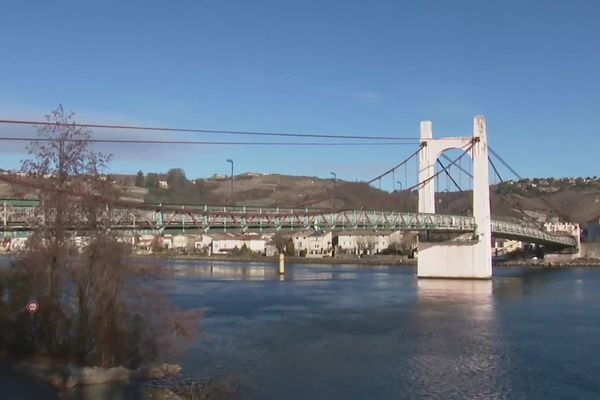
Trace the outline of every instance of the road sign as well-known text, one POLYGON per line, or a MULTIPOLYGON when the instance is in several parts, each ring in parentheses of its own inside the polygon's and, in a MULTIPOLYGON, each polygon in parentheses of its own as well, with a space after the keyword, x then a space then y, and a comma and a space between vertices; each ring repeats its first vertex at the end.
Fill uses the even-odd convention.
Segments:
POLYGON ((26 306, 27 313, 28 311, 30 314, 34 314, 39 310, 39 306, 38 302, 34 300, 29 300, 26 306))

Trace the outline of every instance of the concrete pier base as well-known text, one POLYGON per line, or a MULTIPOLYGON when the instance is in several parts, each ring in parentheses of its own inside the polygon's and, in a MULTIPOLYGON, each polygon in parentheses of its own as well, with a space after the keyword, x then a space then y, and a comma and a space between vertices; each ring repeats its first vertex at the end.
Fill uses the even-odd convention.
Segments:
POLYGON ((492 275, 491 263, 487 263, 485 254, 480 254, 483 252, 490 252, 489 247, 482 242, 471 243, 449 242, 419 242, 419 256, 417 274, 418 278, 475 279, 490 279, 492 275))

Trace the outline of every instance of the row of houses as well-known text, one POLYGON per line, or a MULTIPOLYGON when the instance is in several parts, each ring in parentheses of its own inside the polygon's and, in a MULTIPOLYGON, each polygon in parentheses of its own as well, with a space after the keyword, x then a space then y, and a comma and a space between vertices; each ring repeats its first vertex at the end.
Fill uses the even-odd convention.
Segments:
MULTIPOLYGON (((278 246, 284 251, 298 256, 313 257, 331 257, 335 255, 349 255, 402 254, 415 256, 418 243, 418 234, 398 231, 393 233, 377 232, 343 232, 339 233, 312 231, 302 231, 283 235, 251 233, 245 234, 224 233, 214 234, 182 234, 146 235, 122 237, 121 240, 131 245, 137 254, 150 254, 165 251, 190 254, 197 253, 208 255, 251 254, 273 256, 278 254, 278 246)), ((527 249, 527 244, 519 241, 503 239, 495 239, 491 244, 492 255, 501 256, 519 249, 527 249)), ((0 239, 0 250, 15 251, 22 249, 26 243, 27 238, 0 239)), ((546 226, 549 231, 569 231, 579 227, 573 224, 546 226)), ((75 244, 82 247, 87 243, 86 237, 74 237, 75 244)))
MULTIPOLYGON (((386 254, 402 254, 415 256, 418 245, 418 233, 396 231, 391 233, 372 231, 343 232, 335 234, 331 232, 307 231, 301 231, 289 234, 285 236, 287 243, 284 250, 298 256, 313 257, 331 257, 335 255, 363 255, 386 254)), ((154 240, 165 249, 178 251, 187 250, 204 252, 208 255, 217 254, 232 254, 244 248, 249 252, 269 256, 278 255, 275 234, 228 234, 176 235, 166 235, 158 237, 148 237, 144 240, 139 240, 135 246, 140 250, 152 250, 149 244, 154 240)), ((502 256, 520 249, 529 249, 531 245, 521 241, 505 239, 493 239, 490 250, 494 256, 502 256)), ((545 230, 557 233, 566 233, 577 235, 579 231, 579 225, 568 223, 545 223, 545 230)), ((280 249, 283 244, 279 243, 280 249)))
POLYGON ((143 235, 136 238, 134 246, 138 253, 150 253, 165 250, 180 252, 202 252, 208 255, 218 255, 233 254, 242 251, 269 256, 277 255, 278 251, 275 241, 279 240, 279 248, 284 247, 286 252, 300 256, 313 257, 332 257, 335 253, 360 255, 365 254, 377 254, 387 251, 390 247, 408 250, 416 248, 416 235, 399 232, 392 233, 370 232, 342 233, 335 235, 331 232, 303 231, 285 235, 282 244, 280 239, 276 239, 274 234, 260 234, 256 233, 242 234, 227 233, 219 234, 182 235, 172 235, 166 234, 162 236, 143 235))

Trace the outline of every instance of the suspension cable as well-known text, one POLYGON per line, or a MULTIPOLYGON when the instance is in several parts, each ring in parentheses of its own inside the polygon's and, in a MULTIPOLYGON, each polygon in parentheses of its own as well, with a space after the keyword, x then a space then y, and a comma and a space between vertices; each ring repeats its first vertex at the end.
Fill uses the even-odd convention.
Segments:
MULTIPOLYGON (((572 219, 567 215, 565 214, 555 206, 541 193, 535 193, 534 195, 538 198, 552 210, 558 216, 566 221, 572 219)), ((516 176, 521 180, 523 179, 503 158, 496 152, 488 146, 489 151, 501 162, 516 176)), ((493 162, 492 165, 493 167, 493 162)))
POLYGON ((498 170, 490 157, 488 155, 488 160, 490 164, 491 165, 493 170, 500 181, 502 183, 504 183, 504 181, 500 174, 499 174, 498 170))
POLYGON ((524 179, 506 162, 497 152, 496 152, 488 145, 488 150, 505 166, 520 180, 524 179))
MULTIPOLYGON (((473 178, 473 176, 471 173, 461 166, 460 162, 457 166, 457 168, 471 178, 473 178)), ((446 159, 446 161, 452 161, 452 159, 445 154, 442 154, 442 157, 446 159)))
POLYGON ((419 146, 419 148, 407 158, 400 163, 388 170, 372 179, 367 182, 367 184, 370 184, 383 177, 390 173, 396 169, 406 164, 411 159, 421 151, 422 146, 419 146))
MULTIPOLYGON (((412 190, 425 184, 434 179, 443 172, 445 170, 441 170, 434 174, 428 178, 404 190, 405 191, 412 191, 412 190)), ((469 152, 473 147, 474 143, 472 141, 470 144, 459 157, 452 161, 446 168, 448 168, 455 164, 469 152)))
POLYGON ((456 181, 448 171, 447 169, 439 159, 438 158, 437 162, 441 167, 446 174, 447 178, 448 178, 452 181, 454 185, 460 192, 461 193, 463 193, 463 191, 459 184, 456 181))

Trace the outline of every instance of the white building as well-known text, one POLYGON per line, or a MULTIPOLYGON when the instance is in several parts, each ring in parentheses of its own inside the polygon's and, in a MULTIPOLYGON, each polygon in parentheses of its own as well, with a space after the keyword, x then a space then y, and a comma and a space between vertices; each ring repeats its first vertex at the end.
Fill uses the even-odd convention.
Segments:
POLYGON ((304 254, 308 257, 323 257, 332 255, 333 248, 332 243, 332 232, 326 232, 307 231, 295 233, 292 239, 297 256, 304 254))
POLYGON ((211 246, 213 238, 211 236, 204 234, 201 235, 196 237, 195 241, 194 242, 194 248, 197 250, 207 250, 210 254, 211 248, 211 246))
POLYGON ((379 232, 349 232, 347 233, 343 233, 338 236, 338 246, 342 253, 353 254, 374 254, 381 253, 389 247, 390 243, 390 235, 379 232))
POLYGON ((228 254, 232 252, 237 248, 239 250, 245 245, 247 249, 255 253, 264 254, 267 240, 260 235, 256 234, 239 235, 231 234, 221 234, 219 235, 214 235, 212 242, 212 254, 228 254))
MULTIPOLYGON (((153 244, 155 240, 155 236, 153 235, 140 235, 137 239, 135 245, 136 252, 139 254, 148 254, 152 252, 152 250, 153 244)), ((158 241, 158 237, 156 240, 158 241)))
POLYGON ((571 223, 565 222, 557 222, 555 223, 545 223, 544 228, 546 231, 560 233, 568 233, 574 236, 579 236, 579 231, 580 229, 578 224, 571 223))
POLYGON ((186 235, 180 234, 178 235, 173 236, 173 249, 177 250, 178 249, 183 249, 183 250, 187 249, 190 239, 192 240, 194 239, 186 235))
POLYGON ((265 255, 268 257, 272 257, 277 255, 278 254, 278 250, 274 242, 270 240, 266 242, 265 247, 265 255))
POLYGON ((78 236, 76 236, 72 238, 72 242, 75 247, 80 250, 90 244, 90 237, 77 235, 78 236))
POLYGON ((165 249, 169 249, 173 248, 173 235, 171 234, 166 234, 162 236, 162 241, 160 241, 160 243, 165 249))
POLYGON ((564 254, 549 254, 544 257, 547 260, 551 262, 554 261, 561 261, 570 260, 581 256, 581 235, 582 231, 579 225, 575 223, 561 222, 554 223, 548 223, 544 224, 544 227, 547 231, 560 234, 567 234, 571 236, 576 239, 577 245, 577 252, 566 255, 564 254))
POLYGON ((19 251, 24 249, 27 242, 28 238, 19 237, 17 238, 12 238, 10 239, 10 243, 8 247, 9 251, 13 252, 15 251, 19 251))
POLYGON ((127 244, 133 247, 134 246, 135 246, 136 241, 134 235, 125 235, 121 236, 117 236, 117 240, 118 242, 127 244))
POLYGON ((228 178, 228 176, 227 175, 217 174, 213 174, 212 177, 209 178, 209 180, 223 180, 228 178))
POLYGON ((492 250, 492 256, 503 256, 516 250, 524 248, 524 243, 520 241, 515 240, 503 239, 494 239, 492 250))

